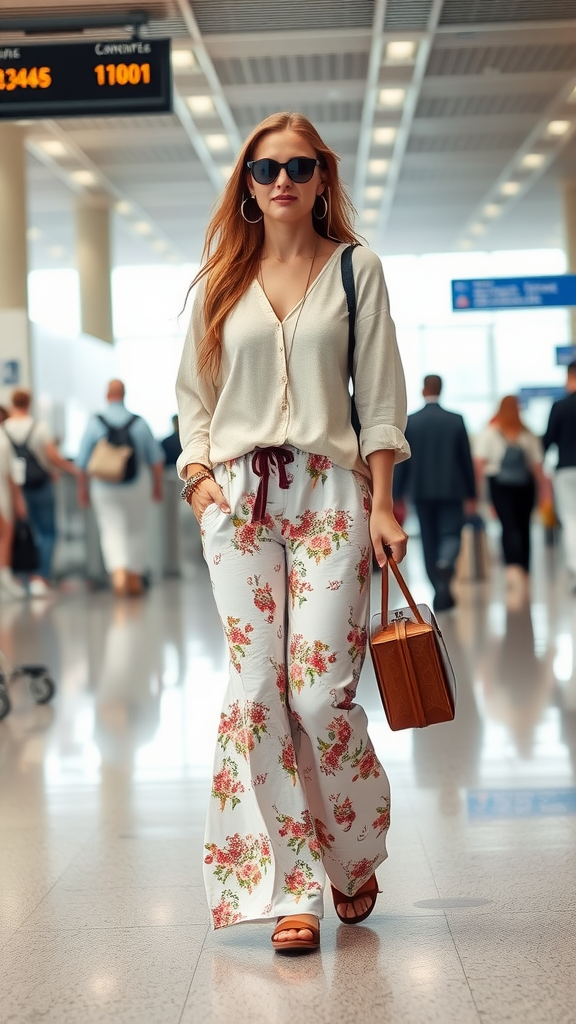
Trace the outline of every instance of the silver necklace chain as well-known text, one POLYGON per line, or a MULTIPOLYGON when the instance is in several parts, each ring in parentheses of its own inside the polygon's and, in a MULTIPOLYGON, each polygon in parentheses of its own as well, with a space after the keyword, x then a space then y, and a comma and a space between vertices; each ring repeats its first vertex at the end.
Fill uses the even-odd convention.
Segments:
MULTIPOLYGON (((290 351, 286 353, 286 365, 288 369, 289 360, 293 350, 294 341, 299 322, 308 293, 314 264, 316 258, 319 238, 317 234, 314 252, 311 260, 310 267, 303 297, 301 301, 300 307, 291 339, 290 347, 290 351)), ((265 296, 269 300, 265 290, 262 269, 262 260, 260 260, 259 267, 259 271, 260 283, 265 296)))

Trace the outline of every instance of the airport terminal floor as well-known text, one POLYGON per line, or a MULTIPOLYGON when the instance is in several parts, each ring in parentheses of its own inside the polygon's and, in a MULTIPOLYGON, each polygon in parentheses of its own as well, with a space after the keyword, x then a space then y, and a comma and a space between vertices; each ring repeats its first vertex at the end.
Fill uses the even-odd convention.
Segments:
MULTIPOLYGON (((559 549, 545 548, 538 528, 530 601, 508 591, 495 557, 491 583, 460 583, 458 609, 440 616, 458 679, 458 713, 454 723, 412 732, 391 733, 386 725, 368 664, 359 686, 376 749, 390 776, 393 799, 388 861, 377 872, 382 893, 372 916, 356 928, 339 924, 328 899, 320 952, 297 958, 280 957, 271 950, 269 925, 245 925, 212 932, 202 882, 203 826, 214 735, 227 673, 227 658, 204 564, 197 553, 183 578, 155 584, 144 598, 114 602, 107 590, 89 592, 81 582, 62 583, 56 600, 6 603, 0 608, 0 646, 15 663, 43 659, 59 683, 54 702, 37 707, 20 684, 12 687, 13 709, 0 726, 0 995, 2 1024, 157 1024, 370 1021, 417 1024, 568 1024, 575 1020, 576 718, 575 682, 576 604, 559 549)), ((430 598, 417 540, 411 541, 406 573, 418 601, 430 598)))

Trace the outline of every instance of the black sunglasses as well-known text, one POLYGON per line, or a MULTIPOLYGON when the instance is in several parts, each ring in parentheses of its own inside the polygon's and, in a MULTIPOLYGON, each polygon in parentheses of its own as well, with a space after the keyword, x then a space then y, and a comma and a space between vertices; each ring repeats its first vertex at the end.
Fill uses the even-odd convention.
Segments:
POLYGON ((272 159, 263 159, 248 161, 247 166, 256 182, 260 184, 267 185, 275 181, 280 173, 281 169, 285 169, 290 179, 296 183, 305 183, 311 180, 316 167, 321 165, 317 158, 303 157, 294 157, 284 164, 272 159))

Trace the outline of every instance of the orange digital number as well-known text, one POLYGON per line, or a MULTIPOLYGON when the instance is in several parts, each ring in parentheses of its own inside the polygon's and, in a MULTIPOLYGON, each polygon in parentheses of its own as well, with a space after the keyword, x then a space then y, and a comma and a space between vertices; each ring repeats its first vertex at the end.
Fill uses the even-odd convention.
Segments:
POLYGON ((13 91, 18 88, 47 88, 52 84, 51 73, 51 69, 47 67, 39 68, 34 67, 30 69, 24 68, 14 69, 16 68, 0 68, 0 91, 13 91))
POLYGON ((124 63, 117 64, 97 65, 94 70, 98 87, 107 85, 112 86, 116 85, 123 86, 130 85, 149 84, 151 80, 151 71, 149 63, 140 64, 134 63, 127 65, 124 63))

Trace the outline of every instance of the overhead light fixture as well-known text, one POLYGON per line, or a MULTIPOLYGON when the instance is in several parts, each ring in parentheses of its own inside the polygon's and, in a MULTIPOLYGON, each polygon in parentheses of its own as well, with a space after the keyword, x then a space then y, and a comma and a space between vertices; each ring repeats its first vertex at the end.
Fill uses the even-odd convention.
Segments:
POLYGON ((521 167, 528 169, 535 169, 541 166, 545 160, 545 155, 540 153, 529 153, 524 156, 521 162, 521 167))
POLYGON ((397 128, 390 126, 383 126, 381 127, 377 127, 373 129, 372 136, 373 142, 377 145, 391 145, 395 140, 397 133, 397 128))
POLYGON ((506 196, 511 196, 516 195, 519 191, 521 186, 519 182, 513 181, 509 181, 504 183, 501 187, 501 193, 506 196))
POLYGON ((459 244, 459 249, 462 250, 471 250, 473 247, 473 243, 471 240, 467 239, 463 239, 459 244))
POLYGON ((376 222, 378 218, 378 210, 370 208, 364 210, 362 215, 362 219, 365 223, 369 223, 371 224, 376 222))
POLYGON ((26 233, 27 240, 31 242, 38 241, 42 236, 42 231, 38 228, 33 226, 29 226, 26 233))
POLYGON ((80 185, 90 187, 96 184, 97 180, 96 176, 91 170, 81 169, 80 170, 72 171, 70 175, 71 179, 76 183, 80 185))
POLYGON ((39 148, 48 155, 56 158, 65 156, 69 153, 66 147, 59 139, 45 139, 38 142, 39 148))
POLYGON ((381 106, 392 108, 401 106, 404 101, 406 93, 406 90, 402 88, 384 88, 379 91, 378 97, 378 101, 381 106))
POLYGON ((186 103, 192 113, 197 116, 206 116, 214 113, 214 104, 211 96, 207 95, 193 95, 186 97, 186 103))
POLYGON ((385 174, 389 167, 390 161, 385 159, 372 159, 368 161, 367 169, 370 176, 380 176, 385 174))
POLYGON ((500 213, 501 209, 500 205, 493 203, 488 203, 484 208, 483 212, 486 217, 491 218, 495 217, 500 213))
POLYGON ((382 196, 384 191, 382 186, 370 186, 366 188, 365 193, 366 200, 372 202, 380 200, 382 196))
POLYGON ((141 220, 133 223, 133 228, 136 233, 143 236, 151 234, 153 230, 151 225, 147 221, 141 220))
POLYGON ((123 216, 130 216, 134 212, 132 205, 129 201, 125 200, 119 200, 115 205, 115 209, 117 213, 123 216))
POLYGON ((194 72, 197 68, 197 63, 193 52, 189 49, 174 49, 171 54, 171 61, 173 70, 177 72, 194 72))
POLYGON ((387 43, 385 51, 385 56, 386 62, 402 64, 407 63, 413 63, 416 54, 417 44, 415 40, 392 40, 387 43))
POLYGON ((162 253, 168 250, 169 246, 166 240, 162 239, 156 239, 152 244, 154 249, 158 252, 162 253))
POLYGON ((475 235, 480 235, 486 230, 485 225, 479 222, 475 222, 470 227, 470 232, 475 235))
POLYGON ((223 152, 229 149, 229 141, 227 135, 223 134, 210 134, 205 137, 205 142, 209 150, 214 153, 223 152))
POLYGON ((62 258, 65 254, 65 248, 61 245, 56 244, 49 246, 48 250, 48 254, 54 258, 62 258))
POLYGON ((547 134, 559 137, 565 134, 571 128, 571 122, 567 120, 552 120, 546 127, 547 134))
POLYGON ((234 170, 234 165, 227 165, 220 168, 221 173, 224 181, 227 182, 231 177, 234 170))

